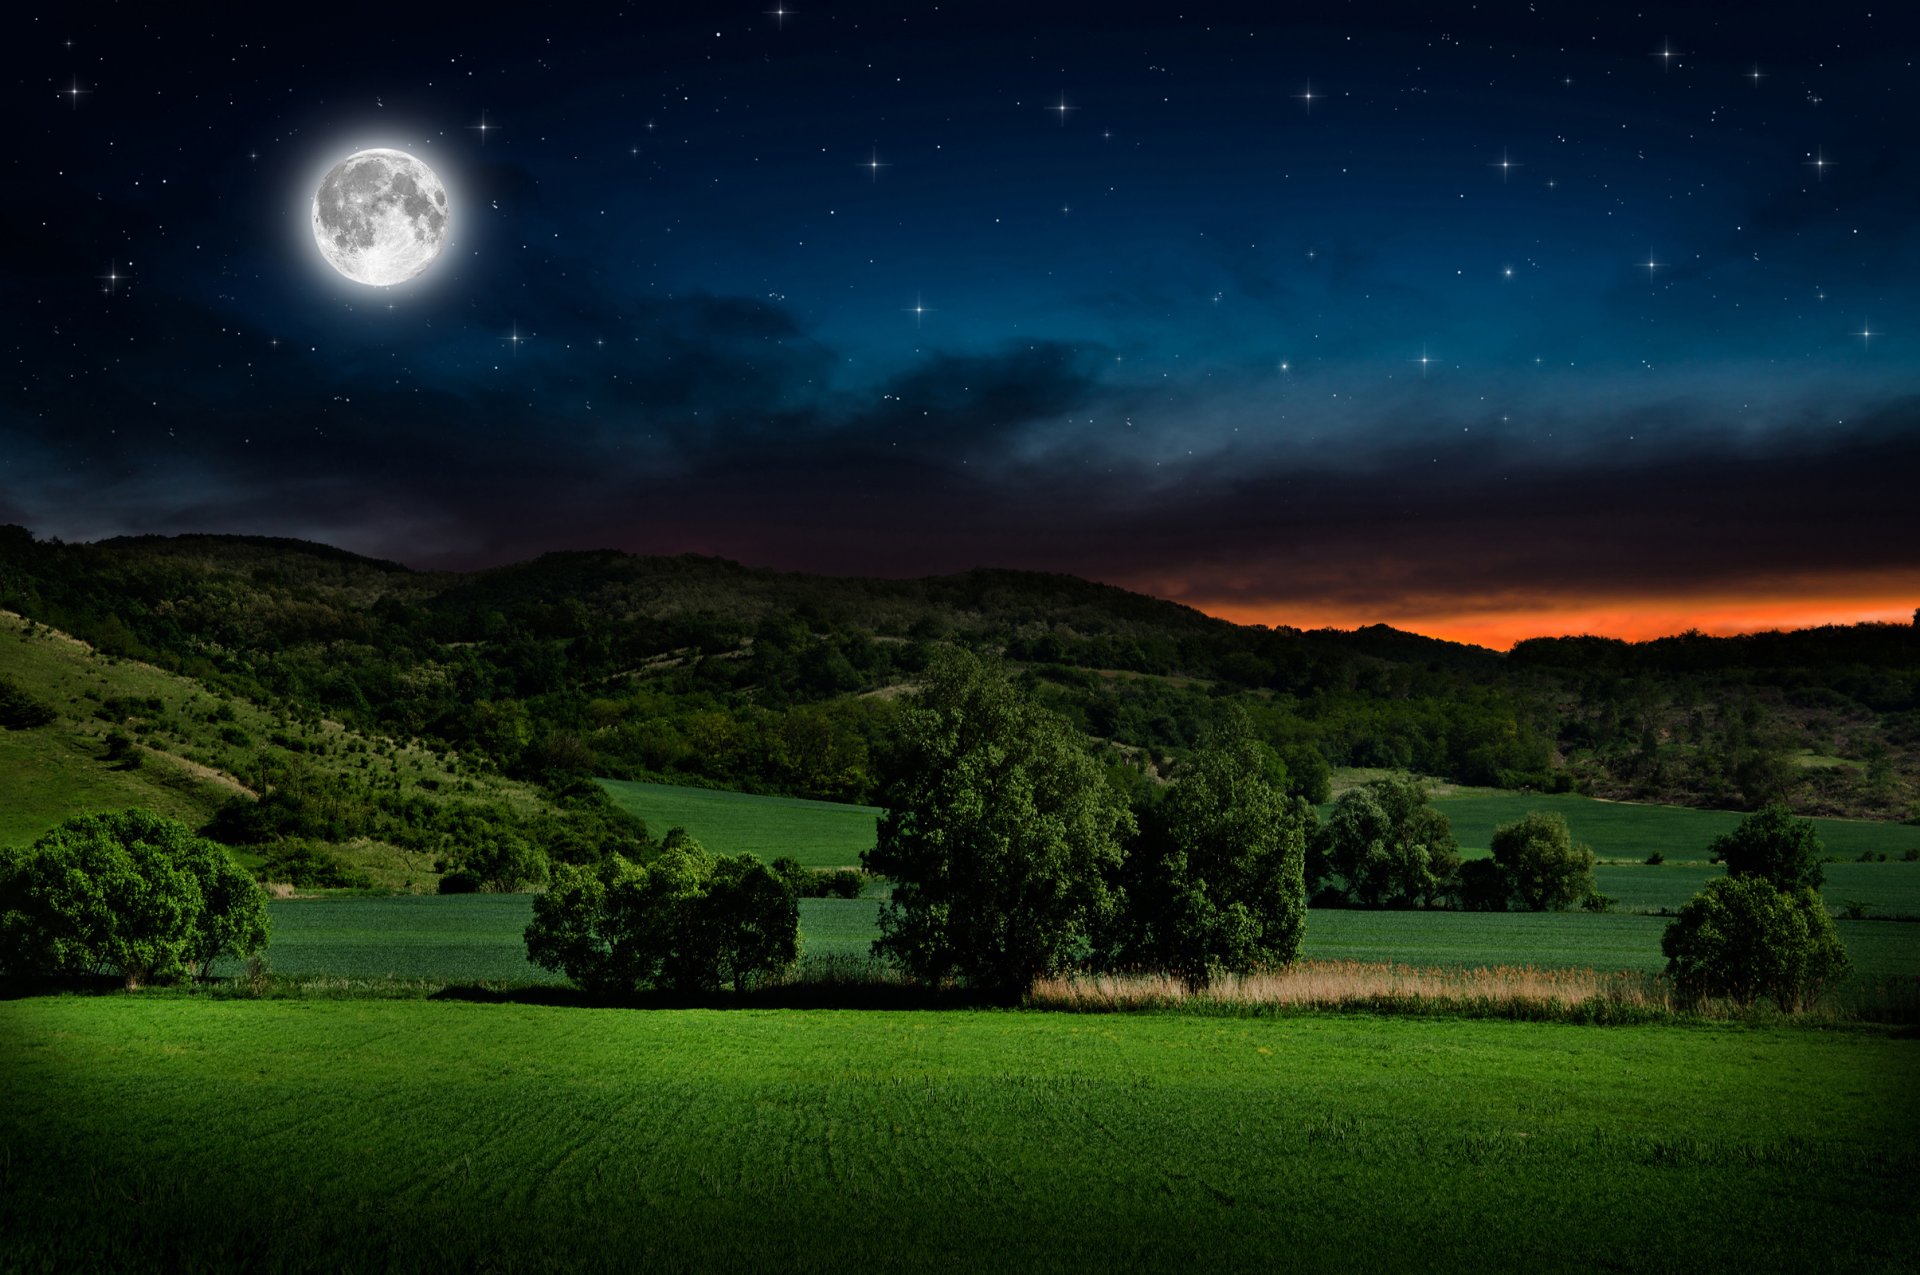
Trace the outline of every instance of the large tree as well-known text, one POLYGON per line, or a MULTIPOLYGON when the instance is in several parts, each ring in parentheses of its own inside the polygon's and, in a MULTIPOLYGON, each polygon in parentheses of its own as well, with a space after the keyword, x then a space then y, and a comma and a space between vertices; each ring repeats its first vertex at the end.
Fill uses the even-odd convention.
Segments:
POLYGON ((1831 918, 1811 887, 1780 890, 1762 876, 1752 874, 1712 879, 1679 913, 1663 934, 1662 946, 1678 990, 1686 997, 1724 996, 1745 1007, 1765 995, 1788 1013, 1802 1008, 1846 975, 1851 966, 1831 918))
POLYGON ((1458 845, 1446 816, 1428 803, 1426 788, 1417 780, 1387 777, 1342 793, 1320 834, 1326 866, 1345 880, 1352 901, 1364 907, 1409 908, 1435 902, 1452 887, 1460 864, 1458 845))
POLYGON ((248 956, 263 949, 269 936, 264 894, 222 849, 177 821, 140 808, 122 812, 76 817, 48 832, 29 848, 0 858, 0 967, 20 974, 118 974, 129 988, 191 972, 207 973, 220 956, 248 956))
POLYGON ((1285 772, 1270 748, 1251 737, 1244 719, 1236 713, 1213 739, 1181 766, 1164 799, 1138 812, 1139 833, 1129 850, 1125 872, 1126 894, 1115 961, 1179 974, 1191 987, 1205 986, 1215 975, 1288 964, 1298 955, 1306 923, 1304 858, 1312 811, 1305 801, 1285 795, 1285 772))
POLYGON ((949 651, 932 664, 914 706, 905 715, 888 766, 877 845, 863 856, 865 868, 894 882, 893 895, 881 912, 882 937, 874 947, 917 977, 936 981, 958 977, 977 989, 1008 998, 1023 996, 1037 978, 1058 971, 1085 951, 1095 930, 1108 919, 1116 902, 1109 881, 1120 863, 1122 839, 1133 831, 1133 818, 1069 726, 1019 693, 1002 671, 963 651, 949 651))
POLYGON ((1522 819, 1496 828, 1491 841, 1492 857, 1504 872, 1512 894, 1527 910, 1564 910, 1595 892, 1592 870, 1596 859, 1589 846, 1573 843, 1564 817, 1556 812, 1529 811, 1522 819))

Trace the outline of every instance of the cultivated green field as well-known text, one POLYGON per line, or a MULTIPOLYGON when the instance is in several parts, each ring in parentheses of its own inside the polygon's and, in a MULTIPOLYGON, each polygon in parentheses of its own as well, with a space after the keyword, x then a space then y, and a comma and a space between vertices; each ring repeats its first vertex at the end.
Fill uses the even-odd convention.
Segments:
POLYGON ((0 1002, 0 1265, 50 1269, 1086 1269, 1909 1269, 1919 1245, 1919 1041, 1866 1030, 1579 1026, 1336 1015, 1270 1020, 989 1011, 636 1011, 430 1001, 237 1001, 117 995, 0 1002))
POLYGON ((677 826, 687 830, 712 852, 729 855, 750 854, 767 861, 787 855, 812 868, 859 867, 860 853, 874 845, 879 808, 793 798, 773 797, 688 787, 602 779, 601 783, 620 805, 644 819, 656 837, 677 826))
MULTIPOLYGON (((274 929, 268 956, 274 972, 291 975, 429 979, 453 982, 559 982, 559 977, 526 963, 522 935, 531 913, 530 895, 466 895, 292 900, 271 904, 274 929)), ((1316 909, 1311 910, 1303 955, 1309 959, 1385 961, 1419 965, 1526 965, 1655 971, 1665 967, 1659 944, 1666 919, 1647 915, 1549 913, 1374 912, 1316 909)), ((877 934, 877 900, 801 900, 801 925, 805 955, 864 957, 877 934)), ((1920 977, 1920 924, 1842 920, 1837 925, 1861 979, 1920 977)))
MULTIPOLYGON (((1671 861, 1708 860, 1711 840, 1735 827, 1746 816, 1742 813, 1606 801, 1570 794, 1536 794, 1464 789, 1434 798, 1434 805, 1448 815, 1462 848, 1486 852, 1496 826, 1518 820, 1531 810, 1558 812, 1566 818, 1574 839, 1587 842, 1600 857, 1642 860, 1656 851, 1671 861)), ((1920 826, 1860 820, 1818 818, 1813 821, 1828 853, 1850 860, 1866 850, 1895 857, 1920 845, 1920 826)))

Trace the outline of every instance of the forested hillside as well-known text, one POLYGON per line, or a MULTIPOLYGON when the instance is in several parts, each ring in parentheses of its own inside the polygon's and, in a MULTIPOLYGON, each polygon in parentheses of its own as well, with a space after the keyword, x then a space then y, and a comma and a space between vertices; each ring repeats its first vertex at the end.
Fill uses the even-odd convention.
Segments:
MULTIPOLYGON (((587 774, 698 783, 833 800, 870 801, 877 791, 876 760, 907 690, 943 642, 999 653, 1021 670, 1027 688, 1099 741, 1115 782, 1141 785, 1165 774, 1236 703, 1283 758, 1297 792, 1321 800, 1329 766, 1403 767, 1456 782, 1745 808, 1782 795, 1804 812, 1907 819, 1920 798, 1920 631, 1905 625, 1865 625, 1739 638, 1678 637, 1639 645, 1594 638, 1531 640, 1507 655, 1373 626, 1351 632, 1236 626, 1175 604, 1068 577, 986 570, 923 580, 842 579, 773 573, 715 559, 578 551, 482 572, 421 572, 304 542, 243 537, 130 538, 85 545, 38 541, 19 527, 0 530, 0 605, 114 656, 145 662, 264 712, 418 746, 452 760, 464 778, 519 781, 547 802, 587 774)), ((234 743, 233 768, 252 764, 234 743)))

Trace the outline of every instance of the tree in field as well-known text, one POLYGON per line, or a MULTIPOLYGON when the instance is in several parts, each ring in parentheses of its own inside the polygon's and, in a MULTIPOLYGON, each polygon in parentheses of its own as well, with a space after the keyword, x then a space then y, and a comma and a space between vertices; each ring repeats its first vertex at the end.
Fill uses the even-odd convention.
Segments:
POLYGON ((534 899, 534 917, 524 933, 530 960, 592 991, 624 994, 656 988, 684 992, 709 992, 729 982, 737 991, 758 977, 785 970, 798 956, 798 909, 792 890, 775 872, 751 857, 716 858, 680 829, 670 831, 655 857, 641 864, 614 855, 595 867, 558 866, 550 890, 534 899))
POLYGON ((74 818, 49 832, 25 851, 9 854, 0 865, 0 969, 27 974, 119 974, 129 989, 189 972, 205 974, 220 956, 249 956, 265 948, 268 926, 264 894, 219 846, 193 834, 184 824, 144 809, 74 818))
POLYGON ((1493 859, 1502 869, 1513 897, 1528 911, 1565 910, 1594 892, 1593 868, 1594 854, 1588 846, 1573 843, 1564 817, 1555 812, 1528 812, 1521 820, 1496 828, 1491 845, 1493 859))
POLYGON ((1128 853, 1117 962, 1179 974, 1191 987, 1204 987, 1216 974, 1289 964, 1298 954, 1306 922, 1304 856, 1313 810, 1302 800, 1286 796, 1284 774, 1269 748, 1252 737, 1243 718, 1238 717, 1182 766, 1163 800, 1138 812, 1139 832, 1128 853))
POLYGON ((1778 889, 1790 891, 1804 887, 1817 890, 1824 880, 1823 847, 1811 820, 1795 818, 1787 806, 1775 803, 1744 819, 1734 830, 1715 839, 1710 845, 1712 862, 1725 862, 1731 876, 1759 876, 1778 889))
POLYGON ((1121 841, 1133 832, 1133 817, 1064 721, 1032 704, 1001 672, 963 651, 938 656, 912 709, 904 714, 884 789, 877 845, 862 857, 866 870, 893 880, 893 897, 883 908, 877 950, 920 979, 956 978, 1001 997, 1016 998, 1081 955, 1097 929, 1109 921, 1116 901, 1109 883, 1122 858, 1121 841))
POLYGON ((1781 890, 1758 874, 1714 879, 1679 911, 1661 939, 1669 974, 1684 997, 1724 996, 1746 1007, 1765 995, 1789 1014, 1805 1006, 1845 975, 1851 965, 1827 911, 1811 887, 1781 890))
POLYGON ((1408 908, 1437 902, 1452 886, 1460 864, 1458 845, 1446 816, 1428 803, 1426 789, 1415 779, 1384 778, 1346 792, 1337 801, 1320 833, 1327 867, 1346 881, 1351 899, 1362 907, 1408 908))

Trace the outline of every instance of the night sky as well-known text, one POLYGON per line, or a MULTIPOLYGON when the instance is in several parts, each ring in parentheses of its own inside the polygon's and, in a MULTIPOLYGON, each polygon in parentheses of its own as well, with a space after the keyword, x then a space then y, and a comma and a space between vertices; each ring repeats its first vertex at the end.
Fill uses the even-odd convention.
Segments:
POLYGON ((1717 630, 1910 614, 1920 599, 1920 172, 1915 17, 1897 4, 1582 8, 1560 4, 1228 6, 842 4, 759 0, 573 18, 561 4, 414 18, 410 6, 290 8, 190 21, 67 7, 8 24, 12 119, 3 263, 9 376, 0 399, 0 518, 68 539, 199 530, 302 536, 423 567, 491 565, 562 547, 721 554, 754 565, 845 574, 923 575, 989 565, 1071 571, 1260 623, 1394 625, 1500 645, 1531 632, 1717 630), (308 220, 319 178, 350 152, 399 147, 431 165, 451 196, 450 243, 425 274, 389 289, 351 283, 321 259, 308 220))

